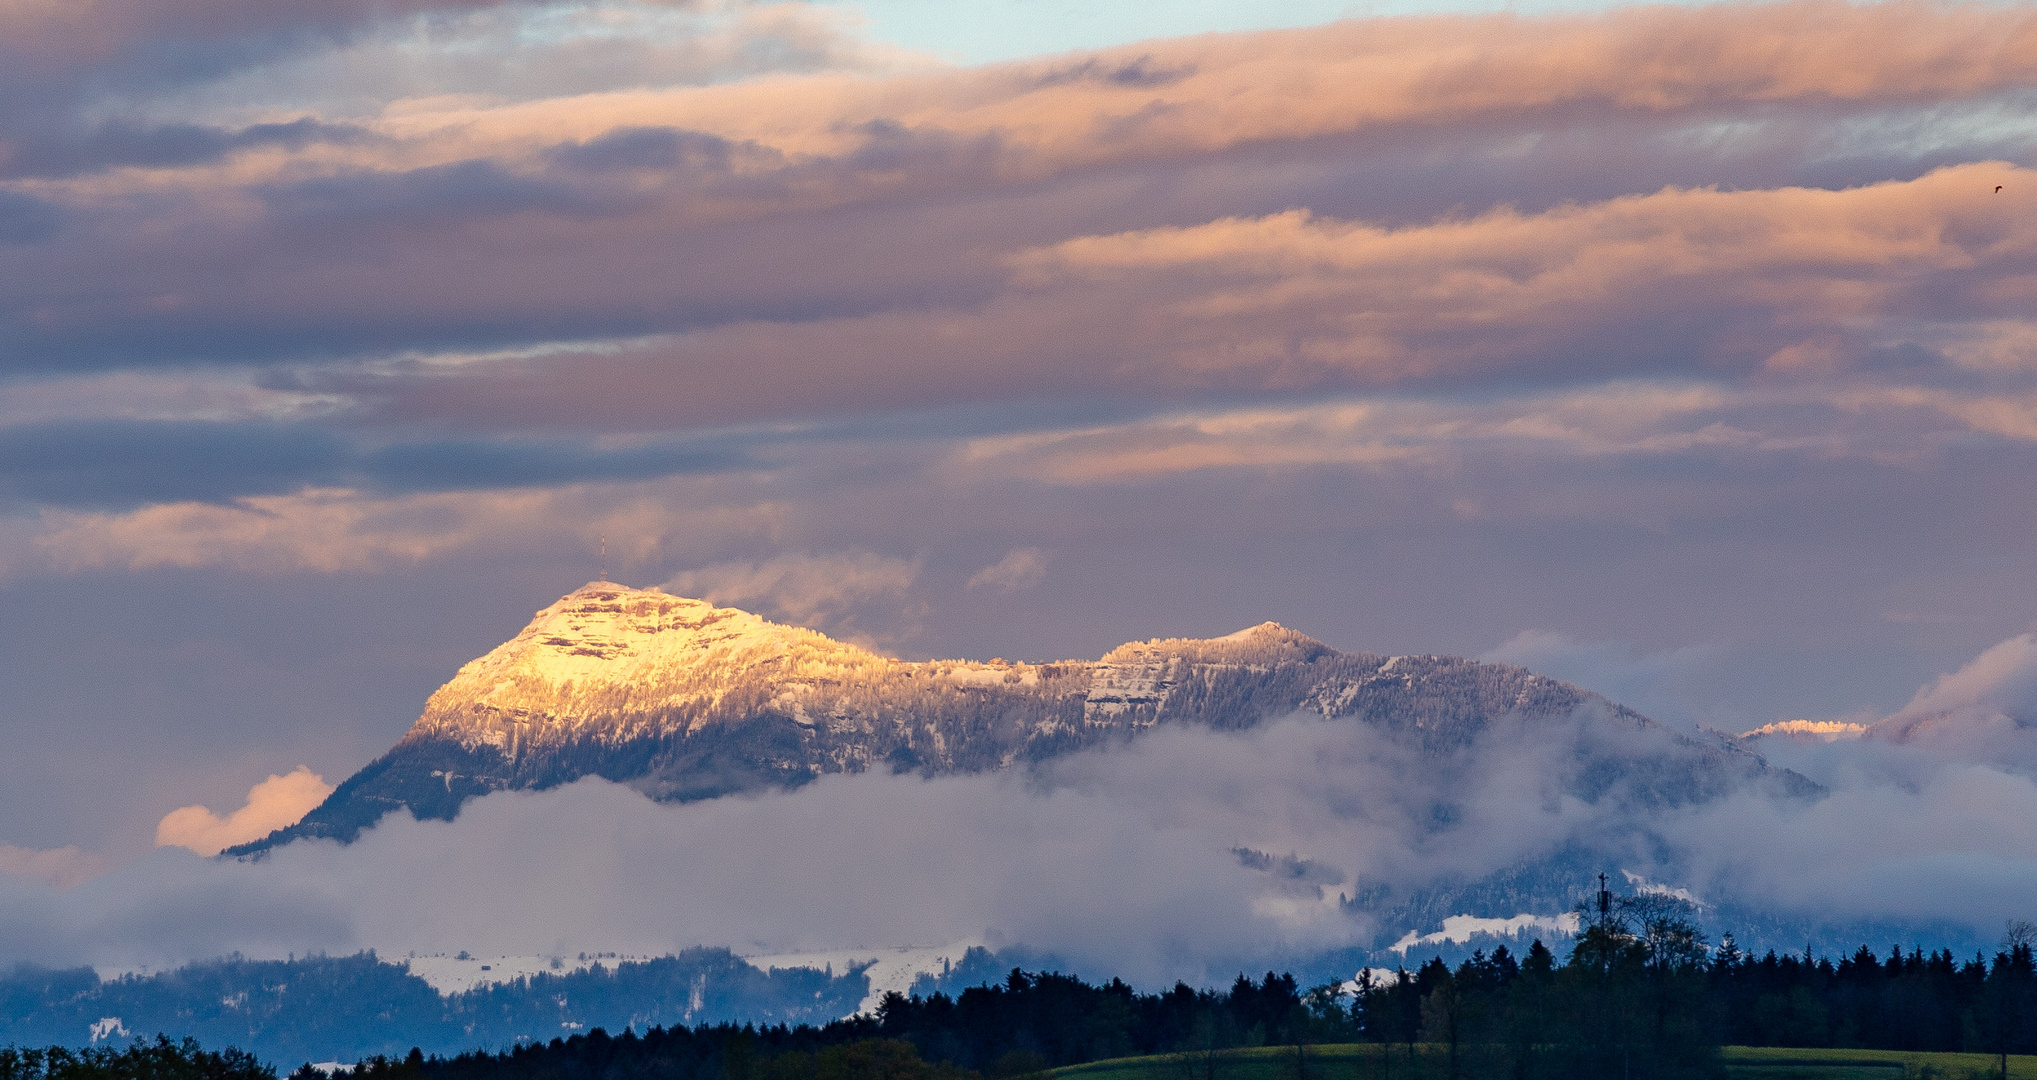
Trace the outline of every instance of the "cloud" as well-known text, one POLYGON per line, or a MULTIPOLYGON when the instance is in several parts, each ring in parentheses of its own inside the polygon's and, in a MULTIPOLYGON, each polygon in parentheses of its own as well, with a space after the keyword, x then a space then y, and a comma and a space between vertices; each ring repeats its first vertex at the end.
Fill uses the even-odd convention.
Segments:
POLYGON ((87 421, 0 427, 0 493, 43 504, 99 506, 224 499, 244 495, 268 495, 343 480, 350 454, 343 440, 332 433, 297 425, 155 421, 87 421))
POLYGON ((967 588, 990 587, 1006 594, 1038 584, 1045 576, 1047 559, 1046 554, 1038 547, 1021 547, 1013 549, 997 562, 978 570, 967 582, 967 588))
POLYGON ((34 244, 48 239, 57 233, 62 223, 61 215, 55 206, 30 196, 8 192, 0 192, 0 244, 34 244))
POLYGON ((123 420, 169 424, 276 423, 286 421, 314 421, 350 406, 349 401, 260 384, 248 371, 109 371, 94 375, 15 380, 0 408, 0 430, 13 431, 43 427, 82 429, 86 424, 123 420))
POLYGON ((669 592, 759 612, 797 625, 848 632, 859 609, 875 601, 894 601, 912 587, 920 572, 920 559, 896 559, 869 552, 847 552, 823 555, 788 554, 760 562, 723 562, 676 574, 662 586, 669 592))
MULTIPOLYGON (((1115 312, 1147 346, 1126 364, 1173 380, 1304 387, 1338 379, 1383 384, 1447 375, 1541 374, 1560 364, 1579 376, 1666 370, 1798 371, 1806 342, 1819 344, 1822 364, 1844 366, 1884 335, 1904 334, 1902 316, 1924 305, 1907 297, 1931 294, 1934 318, 1950 321, 1980 313, 1946 301, 1942 281, 1972 273, 2000 252, 2004 267, 2037 242, 2014 218, 1997 216, 1984 177, 2018 170, 2006 165, 1974 165, 1942 170, 1913 181, 1834 191, 1796 189, 1754 192, 1670 190, 1525 215, 1509 210, 1401 229, 1319 219, 1306 212, 1072 240, 1019 258, 1022 279, 1043 290, 1077 282, 1100 298, 1140 296, 1138 311, 1115 312), (1891 320, 1865 334, 1845 332, 1844 321, 1866 317, 1891 320)), ((2005 303, 2019 288, 2003 282, 2005 303)))
POLYGON ((1649 653, 1616 643, 1585 643, 1553 631, 1527 630, 1516 634, 1496 648, 1480 656, 1479 660, 1517 665, 1596 691, 1653 719, 1693 733, 1706 726, 1718 730, 1739 730, 1735 720, 1715 715, 1704 700, 1703 688, 1716 680, 1727 665, 1724 650, 1714 646, 1688 646, 1649 653))
MULTIPOLYGON (((1890 420, 2026 443, 2037 439, 2037 398, 2020 385, 1979 382, 2028 331, 2011 313, 2031 299, 2014 267, 2037 250, 2037 234, 1981 182, 2007 166, 1966 165, 1911 180, 1843 190, 1667 190, 1527 215, 1511 210, 1399 228, 1294 213, 1072 239, 1012 256, 1013 289, 971 313, 919 310, 737 327, 439 363, 406 362, 304 376, 298 400, 351 403, 347 421, 456 423, 505 435, 362 443, 303 422, 63 421, 0 430, 16 497, 47 501, 227 499, 312 485, 424 490, 535 485, 760 466, 760 450, 810 437, 780 428, 687 435, 683 429, 715 420, 786 419, 1020 397, 1039 381, 1139 400, 1296 390, 1340 395, 1411 385, 1437 397, 1496 380, 1597 381, 1560 399, 1519 389, 1498 403, 1454 404, 1464 424, 1412 403, 1250 410, 1174 424, 1150 420, 1108 462, 1042 463, 1051 473, 1135 473, 1222 465, 1385 464, 1476 441, 1537 441, 1660 452, 1792 449, 1825 454, 1882 435, 1877 455, 1934 446, 1891 435, 1890 420), (626 441, 537 435, 545 426, 648 433, 626 441), (1853 425, 1843 444, 1804 423, 1813 411, 1853 425), (1645 424, 1675 411, 1707 422, 1665 431, 1645 424), (1892 369, 1885 358, 1904 349, 1927 360, 1892 369), (1976 277, 2000 282, 1976 293, 1964 284, 1976 277)), ((1080 429, 1020 437, 1016 445, 1096 443, 1108 432, 1080 429)), ((513 198, 550 186, 501 173, 513 198)))
POLYGON ((1954 672, 1919 690, 1912 700, 1893 715, 1868 728, 1868 735, 1937 749, 1973 761, 2037 772, 2037 634, 2025 633, 2000 642, 1954 672))
POLYGON ((375 500, 346 489, 312 489, 289 495, 240 498, 228 504, 165 502, 122 513, 48 512, 34 541, 41 562, 68 572, 105 567, 135 570, 228 565, 256 571, 359 571, 410 563, 470 544, 493 521, 522 519, 550 497, 540 493, 494 494, 479 498, 435 496, 375 500))
MULTIPOLYGON (((1666 829, 1672 843, 1691 857, 1689 876, 1680 881, 1708 898, 1754 898, 1778 910, 1816 911, 1834 919, 1858 918, 1950 920, 1984 931, 2016 916, 2037 880, 2037 848, 2003 825, 2037 809, 2037 788, 2029 777, 1986 765, 1932 763, 1914 751, 1882 764, 1883 771, 1842 763, 1834 794, 1815 803, 1789 807, 1739 798, 1666 829)), ((1832 762, 1850 762, 1858 742, 1845 741, 1804 748, 1832 762)))
POLYGON ((1951 711, 1977 708, 2025 715, 2037 708, 2037 634, 2022 634, 1998 643, 1952 674, 1945 675, 1924 689, 1890 720, 1899 725, 1913 718, 1943 714, 1951 711))
MULTIPOLYGON (((1597 380, 1797 380, 1846 411, 1926 410, 1998 438, 2031 439, 2037 407, 2022 387, 1918 385, 1931 369, 1876 371, 1877 358, 1901 347, 1927 354, 1938 341, 1970 352, 2011 329, 2032 298, 2016 269, 2037 247, 2018 205, 1987 193, 1992 183, 2022 170, 1980 163, 1848 190, 1667 190, 1529 213, 1507 210, 1395 228, 1298 212, 1079 238, 1010 253, 1001 268, 958 267, 950 305, 865 311, 886 301, 866 291, 889 271, 878 267, 837 297, 852 313, 828 315, 797 298, 798 319, 755 319, 594 347, 563 347, 497 363, 396 367, 312 377, 305 387, 356 399, 371 416, 472 424, 580 425, 623 432, 747 420, 785 420, 1086 393, 1157 402, 1248 393, 1347 393, 1403 387, 1446 393, 1505 379, 1517 386, 1597 380)), ((756 291, 726 300, 729 316, 784 289, 836 286, 717 263, 725 275, 759 274, 756 291)), ((924 264, 888 280, 917 291, 924 264)))
POLYGON ((494 104, 655 86, 704 85, 772 73, 827 71, 875 71, 928 64, 924 58, 862 39, 856 13, 806 4, 711 0, 683 3, 614 1, 524 4, 441 12, 428 19, 387 21, 330 49, 281 58, 178 93, 155 107, 189 113, 231 113, 249 102, 285 103, 327 115, 374 117, 394 101, 455 97, 494 104))
MULTIPOLYGON (((254 862, 210 862, 166 851, 62 894, 7 885, 16 916, 0 929, 0 959, 162 965, 236 949, 255 956, 312 950, 658 953, 704 942, 762 954, 976 939, 1049 951, 1090 972, 1122 975, 1144 984, 1222 980, 1243 967, 1388 945, 1412 927, 1380 923, 1378 905, 1348 909, 1339 896, 1386 893, 1396 902, 1551 860, 1584 858, 1769 917, 1918 920, 1943 925, 1993 926, 2037 883, 2037 842, 2011 824, 2037 811, 2037 783, 1993 769, 1915 759, 1902 783, 1860 774, 1822 800, 1779 800, 1752 790, 1673 808, 1646 797, 1646 767, 1610 777, 1592 761, 1646 762, 1664 737, 1579 717, 1542 723, 1497 723, 1466 749, 1428 754, 1362 724, 1292 718, 1240 733, 1167 726, 1123 746, 1058 759, 1038 769, 935 779, 880 773, 824 777, 796 791, 664 806, 603 780, 481 798, 450 822, 388 818, 352 846, 302 841, 254 862), (1305 879, 1259 867, 1307 866, 1305 879), (1576 794, 1612 781, 1593 801, 1576 794)), ((1498 898, 1504 910, 1436 913, 1510 917, 1523 912, 1498 898)))
MULTIPOLYGON (((1210 470, 1293 470, 1325 466, 1386 475, 1449 475, 1480 456, 1520 463, 1672 460, 1726 463, 1758 460, 1829 461, 1847 458, 1914 467, 1977 433, 1955 404, 1980 405, 1973 395, 1951 392, 1923 401, 1905 390, 1864 387, 1836 392, 1825 386, 1731 387, 1680 380, 1614 380, 1576 389, 1514 393, 1494 398, 1404 395, 1338 396, 1306 403, 1164 411, 1098 424, 985 435, 963 441, 954 450, 953 467, 961 474, 979 477, 1025 476, 1058 484, 1130 484, 1210 470)), ((1486 512, 1468 502, 1460 508, 1469 517, 1486 512)))
POLYGON ((767 72, 882 69, 925 65, 910 54, 857 40, 855 16, 799 3, 751 3, 744 0, 614 0, 502 3, 497 0, 429 0, 400 4, 336 3, 314 11, 273 11, 226 0, 178 4, 100 4, 57 13, 44 4, 16 5, 0 17, 0 87, 40 92, 12 94, 0 107, 0 177, 43 178, 94 175, 124 168, 212 168, 229 159, 274 149, 301 150, 309 142, 339 148, 375 138, 351 120, 369 119, 406 98, 503 102, 645 86, 709 83, 767 72))
POLYGON ((36 849, 0 844, 0 875, 13 875, 43 882, 57 889, 67 889, 105 873, 112 867, 108 859, 84 852, 74 845, 51 849, 36 849))
POLYGON ((23 63, 15 71, 48 80, 58 79, 66 68, 92 66, 161 47, 163 39, 182 40, 198 58, 207 58, 207 49, 250 44, 269 38, 271 47, 291 43, 292 31, 336 32, 377 19, 435 9, 481 6, 452 0, 429 0, 381 5, 346 3, 329 5, 314 11, 276 8, 250 0, 191 0, 162 4, 119 2, 81 6, 32 0, 10 6, 0 16, 0 38, 23 63))
MULTIPOLYGON (((341 124, 312 116, 291 140, 232 143, 260 126, 220 127, 221 151, 202 161, 34 185, 33 198, 104 227, 59 234, 60 249, 0 256, 77 266, 77 274, 36 276, 0 332, 27 364, 44 369, 233 361, 269 365, 573 341, 606 343, 755 322, 769 326, 883 312, 970 311, 1003 285, 1012 261, 1070 271, 1099 247, 1066 247, 1083 236, 1134 237, 1149 254, 1175 229, 1191 244, 1300 231, 1272 211, 1309 205, 1325 223, 1478 215, 1503 250, 1434 291, 1440 304, 1512 292, 1525 303, 1543 272, 1507 289, 1510 266, 1535 250, 1506 242, 1495 207, 1549 208, 1664 187, 1689 188, 1680 201, 1756 206, 1782 186, 1856 187, 1949 160, 2016 159, 2031 133, 1989 118, 2037 79, 2029 17, 2022 9, 1801 2, 1560 15, 1359 20, 1306 30, 1211 36, 1075 57, 879 78, 843 73, 683 87, 631 81, 630 88, 506 102, 441 90, 341 124), (730 148, 728 156, 618 175, 578 167, 572 149, 657 130, 730 148), (1356 187, 1335 181, 1352 159, 1399 172, 1356 187), (1421 208, 1364 190, 1449 192, 1421 208), (1875 152, 1828 143, 1847 123, 1875 152), (1195 181, 1124 187, 1112 173, 1195 181), (883 242, 910 224, 911 251, 883 242), (1410 185, 1436 171, 1439 154, 1451 179, 1410 185), (1754 172, 1720 177, 1727 160, 1754 172)), ((559 40, 637 41, 662 20, 700 15, 627 6, 482 10, 455 24, 558 15, 559 40)), ((1672 252, 1769 237, 1799 242, 1833 225, 1814 216, 1793 233, 1770 222, 1718 232, 1689 219, 1652 235, 1672 252)), ((1594 268, 1664 273, 1644 234, 1566 276, 1589 287, 1594 268)), ((1366 353, 1306 342, 1279 385, 1363 360, 1366 353)), ((1758 344, 1762 357, 1818 354, 1818 332, 1758 344)), ((1239 342, 1222 369, 1277 367, 1260 340, 1239 342)), ((1470 325, 1446 312, 1435 337, 1445 368, 1470 325)), ((1366 247, 1360 232, 1318 223, 1327 238, 1290 253, 1304 263, 1329 242, 1366 247)), ((2012 216, 2027 183, 1998 167, 2010 190, 1992 208, 2012 216)), ((1897 248, 1932 234, 1921 224, 1883 238, 1897 248)), ((1730 297, 1760 310, 1769 292, 1749 288, 1730 297)), ((1177 259, 1158 270, 1195 279, 1200 270, 1177 259)), ((2014 311, 2014 295, 1983 306, 2014 311)))
POLYGON ((188 125, 172 125, 138 133, 121 122, 99 125, 85 120, 98 106, 216 79, 282 57, 325 49, 379 23, 499 4, 502 0, 397 0, 393 3, 368 3, 355 0, 306 7, 235 0, 121 0, 83 5, 30 0, 0 9, 0 174, 17 171, 26 158, 33 173, 37 156, 72 154, 111 132, 119 143, 122 130, 141 136, 111 153, 86 151, 108 163, 177 164, 213 160, 223 147, 203 145, 231 135, 188 125))
POLYGON ((0 162, 0 177, 39 179, 68 177, 119 168, 161 169, 214 163, 237 153, 277 148, 294 149, 315 142, 342 145, 369 137, 354 126, 301 118, 287 122, 249 124, 238 129, 178 122, 146 126, 127 121, 104 121, 84 131, 46 131, 15 139, 0 162))
POLYGON ((612 123, 624 112, 735 138, 759 138, 800 157, 843 157, 867 146, 879 123, 893 135, 934 134, 964 143, 994 138, 1000 162, 1029 178, 1082 164, 1213 153, 1237 146, 1395 128, 1463 128, 1483 122, 1572 110, 1588 115, 1659 115, 1756 105, 1968 99, 2022 89, 2037 80, 2037 48, 2031 17, 2021 9, 1947 8, 1904 2, 1858 7, 1829 1, 1721 7, 1620 9, 1593 15, 1456 15, 1352 20, 1306 29, 1197 36, 1074 55, 877 80, 843 75, 774 79, 762 84, 642 91, 590 100, 531 102, 484 109, 457 101, 441 113, 405 116, 405 126, 468 123, 479 139, 553 138, 612 123))
POLYGON ((156 847, 179 847, 210 857, 227 847, 257 839, 295 823, 333 792, 333 786, 301 764, 287 775, 272 775, 250 788, 246 804, 224 817, 201 805, 181 807, 164 816, 158 824, 155 841, 156 847))
POLYGON ((767 532, 780 512, 770 503, 737 496, 712 507, 686 506, 689 495, 704 499, 713 489, 682 486, 618 484, 384 496, 350 489, 307 489, 285 495, 246 497, 226 503, 166 502, 127 511, 44 510, 32 523, 17 526, 12 571, 73 574, 106 569, 137 571, 171 568, 229 567, 250 574, 384 572, 483 547, 500 554, 504 545, 570 552, 592 572, 592 551, 607 536, 621 567, 640 567, 662 550, 711 549, 767 532))
POLYGON ((222 502, 243 496, 280 494, 308 487, 364 486, 386 491, 433 491, 554 485, 590 480, 624 480, 756 467, 744 439, 638 439, 600 443, 588 439, 476 438, 403 439, 367 445, 315 423, 279 423, 247 415, 232 420, 131 418, 76 420, 0 426, 0 495, 49 506, 114 507, 186 501, 222 502))
POLYGON ((1375 928, 1339 909, 1337 894, 1366 880, 1412 885, 1481 872, 1554 847, 1618 811, 1586 806, 1559 794, 1577 732, 1569 725, 1496 734, 1489 752, 1457 760, 1427 759, 1359 724, 1298 720, 1237 734, 1188 729, 1158 731, 1121 750, 1075 756, 1031 776, 1016 772, 928 780, 891 774, 825 777, 795 792, 660 806, 623 787, 587 780, 556 791, 497 794, 469 805, 454 823, 389 818, 353 846, 297 843, 256 862, 203 863, 161 854, 51 902, 23 900, 21 917, 0 928, 0 957, 160 963, 235 947, 253 955, 289 949, 663 951, 701 942, 772 953, 978 937, 1053 950, 1086 966, 1144 980, 1226 977, 1230 964, 1362 943, 1375 928), (1240 862, 1240 846, 1308 860, 1314 868, 1307 888, 1240 862), (729 851, 770 851, 770 858, 729 860, 729 851))

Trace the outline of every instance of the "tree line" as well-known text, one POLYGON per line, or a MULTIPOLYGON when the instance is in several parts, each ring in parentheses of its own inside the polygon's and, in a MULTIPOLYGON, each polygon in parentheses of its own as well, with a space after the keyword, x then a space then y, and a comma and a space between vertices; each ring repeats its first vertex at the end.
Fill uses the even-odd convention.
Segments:
POLYGON ((276 1071, 248 1053, 230 1047, 222 1051, 205 1051, 193 1038, 175 1042, 163 1035, 153 1041, 137 1040, 125 1048, 108 1046, 79 1049, 60 1047, 20 1049, 0 1046, 0 1080, 275 1080, 276 1071))
POLYGON ((1811 955, 1744 954, 1728 934, 1713 948, 1697 928, 1689 904, 1659 896, 1615 898, 1604 891, 1562 966, 1538 940, 1518 961, 1503 947, 1450 968, 1437 960, 1378 979, 1362 975, 1350 1021, 1368 1041, 1404 1045, 1412 1059, 1416 1042, 1444 1048, 1446 1075, 1677 1077, 1714 1074, 1721 1045, 1983 1053, 1997 1056, 2000 1075, 2007 1076, 2007 1055, 2037 1053, 2037 926, 2015 922, 1994 956, 1958 961, 1951 952, 1892 949, 1885 959, 1864 946, 1839 962, 1811 955))

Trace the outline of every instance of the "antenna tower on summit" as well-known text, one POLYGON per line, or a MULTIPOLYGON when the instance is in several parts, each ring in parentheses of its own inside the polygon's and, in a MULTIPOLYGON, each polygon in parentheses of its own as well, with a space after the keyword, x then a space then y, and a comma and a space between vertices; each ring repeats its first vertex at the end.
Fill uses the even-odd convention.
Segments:
POLYGON ((605 535, 600 537, 599 580, 604 583, 607 581, 606 572, 605 547, 605 535))

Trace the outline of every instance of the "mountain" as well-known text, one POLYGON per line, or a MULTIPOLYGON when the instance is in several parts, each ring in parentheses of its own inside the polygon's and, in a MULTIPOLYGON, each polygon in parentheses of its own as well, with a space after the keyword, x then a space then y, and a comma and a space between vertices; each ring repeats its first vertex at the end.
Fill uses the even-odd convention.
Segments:
POLYGON ((723 949, 693 949, 645 961, 613 960, 440 994, 405 959, 383 960, 371 952, 348 957, 305 956, 284 960, 248 960, 237 955, 163 971, 101 979, 91 967, 57 971, 24 965, 0 972, 0 1047, 58 1045, 76 1047, 165 1033, 198 1038, 208 1048, 240 1047, 287 1071, 295 1061, 356 1061, 377 1053, 400 1058, 409 1046, 447 1057, 478 1046, 499 1049, 590 1030, 741 1022, 821 1025, 856 1011, 871 988, 862 966, 837 972, 808 969, 762 970, 723 949))
POLYGON ((592 582, 544 609, 515 638, 465 666, 427 701, 423 714, 394 748, 350 778, 299 823, 226 853, 245 857, 304 836, 350 841, 391 810, 450 821, 465 801, 497 790, 548 788, 590 775, 630 784, 656 800, 688 801, 771 787, 794 788, 821 775, 879 768, 933 775, 1007 768, 1137 735, 1160 723, 1238 729, 1295 713, 1368 725, 1438 756, 1465 748, 1495 724, 1586 726, 1600 737, 1562 781, 1567 792, 1592 803, 1611 797, 1660 807, 1702 801, 1751 782, 1785 795, 1815 795, 1818 786, 1729 743, 1692 739, 1585 690, 1513 666, 1449 657, 1344 653, 1272 622, 1215 639, 1159 639, 1122 645, 1094 662, 902 661, 733 608, 607 582, 592 582))

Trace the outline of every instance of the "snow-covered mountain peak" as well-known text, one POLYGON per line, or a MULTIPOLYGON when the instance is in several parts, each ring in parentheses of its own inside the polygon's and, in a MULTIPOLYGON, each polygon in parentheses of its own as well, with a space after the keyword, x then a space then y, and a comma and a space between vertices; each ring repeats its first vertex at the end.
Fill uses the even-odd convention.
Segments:
POLYGON ((1517 668, 1450 657, 1385 657, 1336 650, 1270 621, 1217 639, 1159 638, 1119 646, 1098 661, 1024 662, 949 660, 907 662, 711 602, 597 580, 538 612, 516 636, 465 666, 430 698, 420 719, 396 747, 349 779, 303 821, 229 853, 247 856, 299 837, 351 839, 397 805, 420 817, 453 818, 465 801, 494 791, 546 787, 592 774, 626 782, 655 799, 682 801, 799 785, 820 776, 882 768, 934 775, 1000 769, 1111 743, 1162 723, 1202 724, 1234 731, 1277 717, 1314 715, 1326 722, 1363 723, 1426 752, 1454 752, 1470 746, 1496 721, 1616 730, 1620 760, 1582 759, 1565 789, 1582 799, 1633 798, 1674 806, 1761 782, 1795 795, 1820 790, 1796 774, 1771 771, 1753 754, 1693 742, 1585 691, 1517 668), (1608 769, 1633 781, 1610 789, 1596 779, 1608 769))
POLYGON ((740 609, 718 607, 707 601, 600 581, 587 583, 538 613, 516 637, 468 664, 432 696, 409 737, 452 738, 467 745, 490 744, 506 748, 533 738, 555 742, 589 734, 612 738, 634 733, 614 730, 617 721, 629 727, 629 717, 715 703, 762 668, 770 668, 777 682, 796 684, 872 676, 898 662, 805 628, 781 625, 740 609))
POLYGON ((471 748, 485 745, 512 752, 533 745, 560 745, 586 739, 614 743, 645 735, 693 731, 734 705, 740 714, 757 705, 805 724, 858 725, 915 695, 998 691, 1083 693, 1085 717, 1115 716, 1128 709, 1161 707, 1187 668, 1216 664, 1266 669, 1285 663, 1310 661, 1332 652, 1317 640, 1270 622, 1214 639, 1163 638, 1123 645, 1098 661, 1040 665, 951 660, 907 664, 804 628, 779 624, 748 611, 607 581, 594 581, 543 609, 511 640, 466 665, 433 695, 406 740, 449 740, 471 748), (1069 678, 1088 685, 1051 690, 1069 678))
POLYGON ((1332 652, 1323 642, 1270 621, 1217 638, 1158 638, 1122 645, 1103 656, 1103 664, 1115 664, 1175 660, 1196 664, 1218 663, 1263 666, 1287 662, 1307 662, 1332 652))

